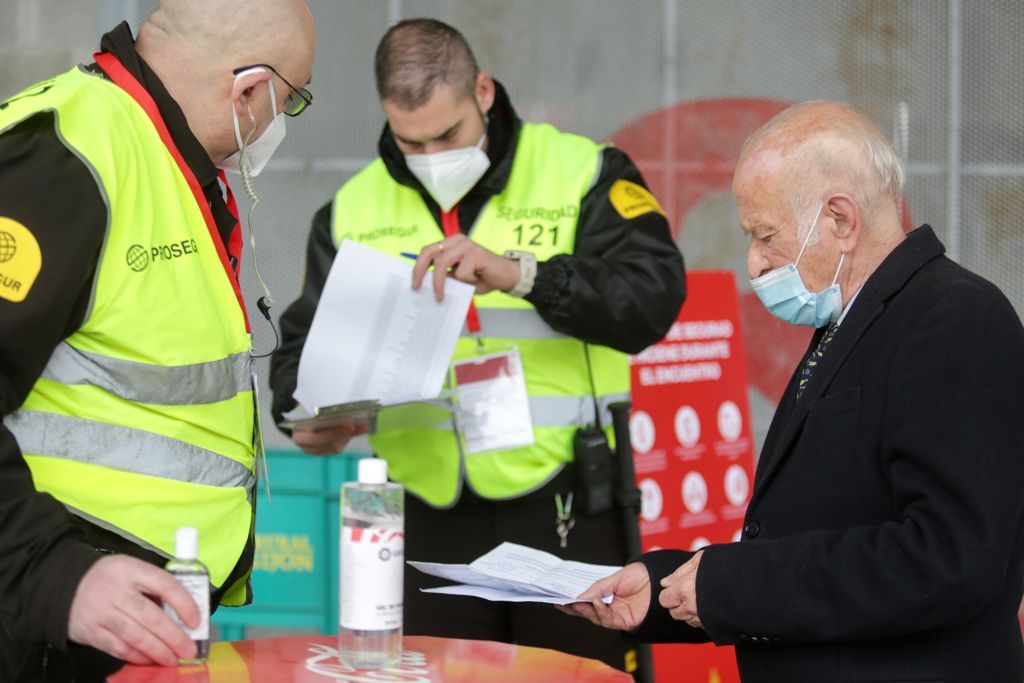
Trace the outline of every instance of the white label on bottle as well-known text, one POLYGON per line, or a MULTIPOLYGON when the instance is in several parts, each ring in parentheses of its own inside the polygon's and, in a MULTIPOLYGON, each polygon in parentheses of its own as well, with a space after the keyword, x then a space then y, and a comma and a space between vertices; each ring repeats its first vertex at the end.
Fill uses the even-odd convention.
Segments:
POLYGON ((388 630, 401 628, 403 605, 404 531, 399 528, 362 528, 343 526, 341 530, 340 551, 339 621, 342 628, 357 630, 388 630))
POLYGON ((202 574, 173 574, 174 578, 182 585, 191 596, 197 607, 200 617, 200 625, 194 629, 188 628, 182 621, 170 605, 165 604, 164 609, 173 622, 181 628, 191 639, 196 641, 209 640, 209 617, 210 613, 209 604, 210 597, 208 576, 202 574))

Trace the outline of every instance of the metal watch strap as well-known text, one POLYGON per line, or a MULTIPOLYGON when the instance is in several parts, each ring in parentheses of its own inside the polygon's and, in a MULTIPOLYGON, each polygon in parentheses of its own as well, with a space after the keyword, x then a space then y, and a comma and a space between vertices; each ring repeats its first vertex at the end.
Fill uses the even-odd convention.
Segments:
POLYGON ((537 272, 537 262, 536 255, 526 251, 509 250, 504 253, 504 257, 509 259, 518 261, 520 265, 520 276, 518 281, 514 287, 507 292, 510 296, 521 298, 529 294, 533 287, 537 272))

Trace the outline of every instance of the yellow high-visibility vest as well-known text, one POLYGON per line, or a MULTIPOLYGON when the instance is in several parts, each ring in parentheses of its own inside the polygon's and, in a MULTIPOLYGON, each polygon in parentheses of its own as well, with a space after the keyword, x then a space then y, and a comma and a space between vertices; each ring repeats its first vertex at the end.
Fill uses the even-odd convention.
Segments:
MULTIPOLYGON (((251 539, 254 511, 254 414, 250 344, 245 317, 202 214, 186 180, 142 107, 119 86, 78 67, 14 96, 0 112, 0 132, 39 112, 52 112, 57 136, 89 169, 107 206, 109 223, 98 264, 89 308, 82 326, 59 345, 20 410, 4 420, 17 439, 38 490, 53 495, 73 513, 162 555, 173 556, 175 528, 194 525, 200 533, 199 559, 207 565, 213 585, 221 588, 251 539)), ((227 588, 222 604, 244 604, 246 580, 227 588)))
MULTIPOLYGON (((448 507, 457 500, 464 480, 480 495, 492 499, 517 498, 546 484, 573 458, 572 439, 578 426, 593 423, 594 392, 602 411, 602 424, 608 425, 607 404, 629 398, 629 357, 607 347, 588 345, 593 377, 592 387, 583 343, 554 331, 526 300, 495 292, 475 297, 482 328, 480 339, 484 351, 514 344, 520 349, 536 441, 532 446, 472 454, 465 453, 452 424, 382 432, 369 437, 376 454, 388 461, 389 475, 432 506, 448 507)), ((602 147, 589 139, 560 132, 550 125, 525 123, 522 128, 510 177, 503 191, 489 200, 468 235, 476 243, 498 254, 510 249, 534 252, 539 262, 573 251, 581 201, 598 177, 602 147)), ((420 193, 393 180, 379 158, 347 182, 335 196, 331 227, 336 246, 347 238, 397 256, 402 252, 414 252, 443 238, 420 193)), ((464 335, 457 346, 456 357, 471 355, 477 342, 464 335)))

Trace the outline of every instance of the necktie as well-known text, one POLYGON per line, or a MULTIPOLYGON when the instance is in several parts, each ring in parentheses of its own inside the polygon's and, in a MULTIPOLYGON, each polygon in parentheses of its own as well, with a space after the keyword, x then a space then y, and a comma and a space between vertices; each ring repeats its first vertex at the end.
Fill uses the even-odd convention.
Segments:
POLYGON ((819 341, 815 348, 809 355, 800 370, 800 374, 796 398, 799 401, 808 382, 823 356, 828 345, 834 336, 839 326, 838 323, 833 323, 819 341))

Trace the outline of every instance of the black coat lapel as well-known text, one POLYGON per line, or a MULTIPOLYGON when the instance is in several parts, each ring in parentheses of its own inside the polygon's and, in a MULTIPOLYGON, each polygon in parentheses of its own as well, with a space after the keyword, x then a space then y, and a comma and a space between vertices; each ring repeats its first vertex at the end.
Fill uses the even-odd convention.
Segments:
MULTIPOLYGON (((760 481, 763 477, 764 472, 776 452, 781 433, 795 407, 795 395, 798 385, 798 371, 794 371, 778 403, 758 459, 755 475, 755 481, 760 481)), ((801 368, 806 361, 807 356, 817 345, 825 330, 825 328, 814 331, 810 340, 808 348, 796 367, 801 368)))
MULTIPOLYGON (((823 395, 863 335, 884 310, 888 299, 901 289, 921 266, 944 253, 944 248, 927 225, 909 234, 907 239, 894 249, 864 284, 854 303, 825 352, 817 368, 809 380, 799 401, 794 401, 798 374, 806 355, 794 372, 777 410, 758 464, 750 507, 754 505, 774 473, 785 459, 802 430, 813 402, 823 395)), ((808 352, 815 347, 825 331, 825 327, 814 334, 808 352)))

